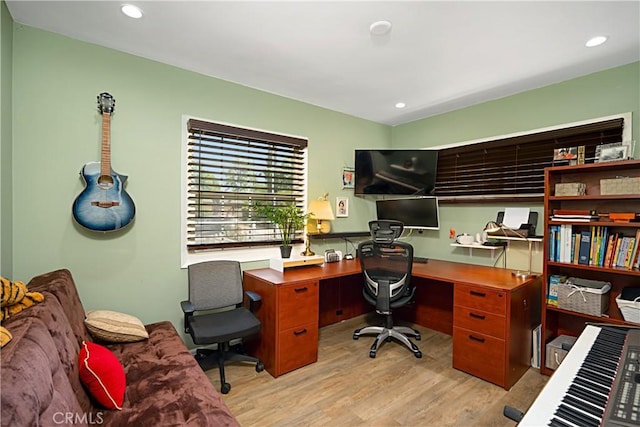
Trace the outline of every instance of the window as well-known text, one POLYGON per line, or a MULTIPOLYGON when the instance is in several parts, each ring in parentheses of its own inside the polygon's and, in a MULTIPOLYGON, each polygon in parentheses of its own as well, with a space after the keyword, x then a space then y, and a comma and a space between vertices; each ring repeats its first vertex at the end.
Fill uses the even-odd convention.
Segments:
MULTIPOLYGON (((207 250, 254 247, 280 244, 280 233, 276 226, 264 218, 257 216, 250 206, 257 201, 279 205, 294 203, 303 210, 306 198, 306 139, 189 118, 186 120, 185 187, 186 192, 183 196, 183 217, 183 234, 186 248, 189 253, 207 250)), ((303 230, 299 230, 294 241, 302 242, 303 230)))
POLYGON ((436 183, 436 194, 442 202, 461 202, 497 200, 526 201, 542 201, 544 193, 544 168, 553 165, 554 148, 585 146, 585 158, 587 163, 594 161, 596 145, 623 141, 623 133, 630 139, 630 129, 624 129, 625 117, 615 117, 604 120, 566 126, 554 129, 452 147, 444 147, 439 150, 436 183))

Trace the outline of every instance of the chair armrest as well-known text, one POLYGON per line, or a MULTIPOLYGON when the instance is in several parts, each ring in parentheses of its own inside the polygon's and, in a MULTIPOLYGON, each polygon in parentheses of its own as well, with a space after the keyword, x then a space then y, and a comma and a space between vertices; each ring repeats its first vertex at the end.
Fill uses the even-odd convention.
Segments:
POLYGON ((194 306, 192 302, 188 300, 184 300, 186 301, 181 301, 180 305, 182 310, 184 314, 184 329, 185 333, 190 333, 190 329, 189 326, 190 322, 190 318, 192 317, 195 310, 194 306))
POLYGON ((245 291, 245 293, 249 299, 251 303, 258 302, 262 300, 261 296, 257 293, 253 291, 245 291))
POLYGON ((245 295, 248 297, 249 303, 249 308, 251 312, 254 312, 254 307, 262 300, 261 296, 257 293, 253 291, 245 291, 245 295))
POLYGON ((195 309, 192 302, 187 300, 185 301, 181 301, 180 306, 181 304, 181 308, 184 314, 193 314, 195 311, 195 309))

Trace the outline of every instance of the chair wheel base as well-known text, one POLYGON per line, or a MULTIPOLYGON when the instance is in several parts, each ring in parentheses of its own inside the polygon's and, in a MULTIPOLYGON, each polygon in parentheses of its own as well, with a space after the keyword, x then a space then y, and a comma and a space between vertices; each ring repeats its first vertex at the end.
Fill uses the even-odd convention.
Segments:
POLYGON ((415 357, 418 358, 422 358, 422 353, 419 351, 415 352, 414 353, 415 357))
POLYGON ((264 366, 262 362, 258 362, 255 368, 256 372, 262 372, 264 370, 264 366))
POLYGON ((376 356, 376 351, 370 351, 369 356, 371 358, 375 358, 376 356))
POLYGON ((228 394, 231 388, 231 386, 230 384, 225 382, 225 383, 222 384, 221 389, 221 393, 224 394, 228 394))

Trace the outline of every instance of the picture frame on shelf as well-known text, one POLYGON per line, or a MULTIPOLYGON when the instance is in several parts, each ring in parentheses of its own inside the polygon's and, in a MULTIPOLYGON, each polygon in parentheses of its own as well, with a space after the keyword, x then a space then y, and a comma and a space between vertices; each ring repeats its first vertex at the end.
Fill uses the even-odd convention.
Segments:
POLYGON ((635 141, 624 141, 614 143, 597 145, 595 148, 595 163, 599 163, 624 160, 634 157, 634 151, 635 141), (619 147, 625 147, 622 149, 619 147))
POLYGON ((626 160, 628 157, 628 147, 621 145, 622 146, 610 147, 602 148, 600 155, 598 159, 599 163, 626 160))
POLYGON ((567 163, 571 165, 577 164, 578 154, 578 146, 574 147, 566 147, 558 148, 554 149, 553 163, 554 165, 559 164, 565 164, 567 163))
POLYGON ((349 215, 349 198, 347 197, 336 197, 336 217, 348 217, 349 215))

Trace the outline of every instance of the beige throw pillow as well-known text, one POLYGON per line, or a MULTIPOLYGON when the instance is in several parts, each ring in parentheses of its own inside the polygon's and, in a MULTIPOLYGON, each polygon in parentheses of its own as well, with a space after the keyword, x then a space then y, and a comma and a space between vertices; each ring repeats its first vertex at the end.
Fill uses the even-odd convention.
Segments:
POLYGON ((142 322, 134 316, 109 310, 96 310, 86 313, 85 325, 93 337, 108 342, 133 342, 148 339, 149 336, 142 322))

